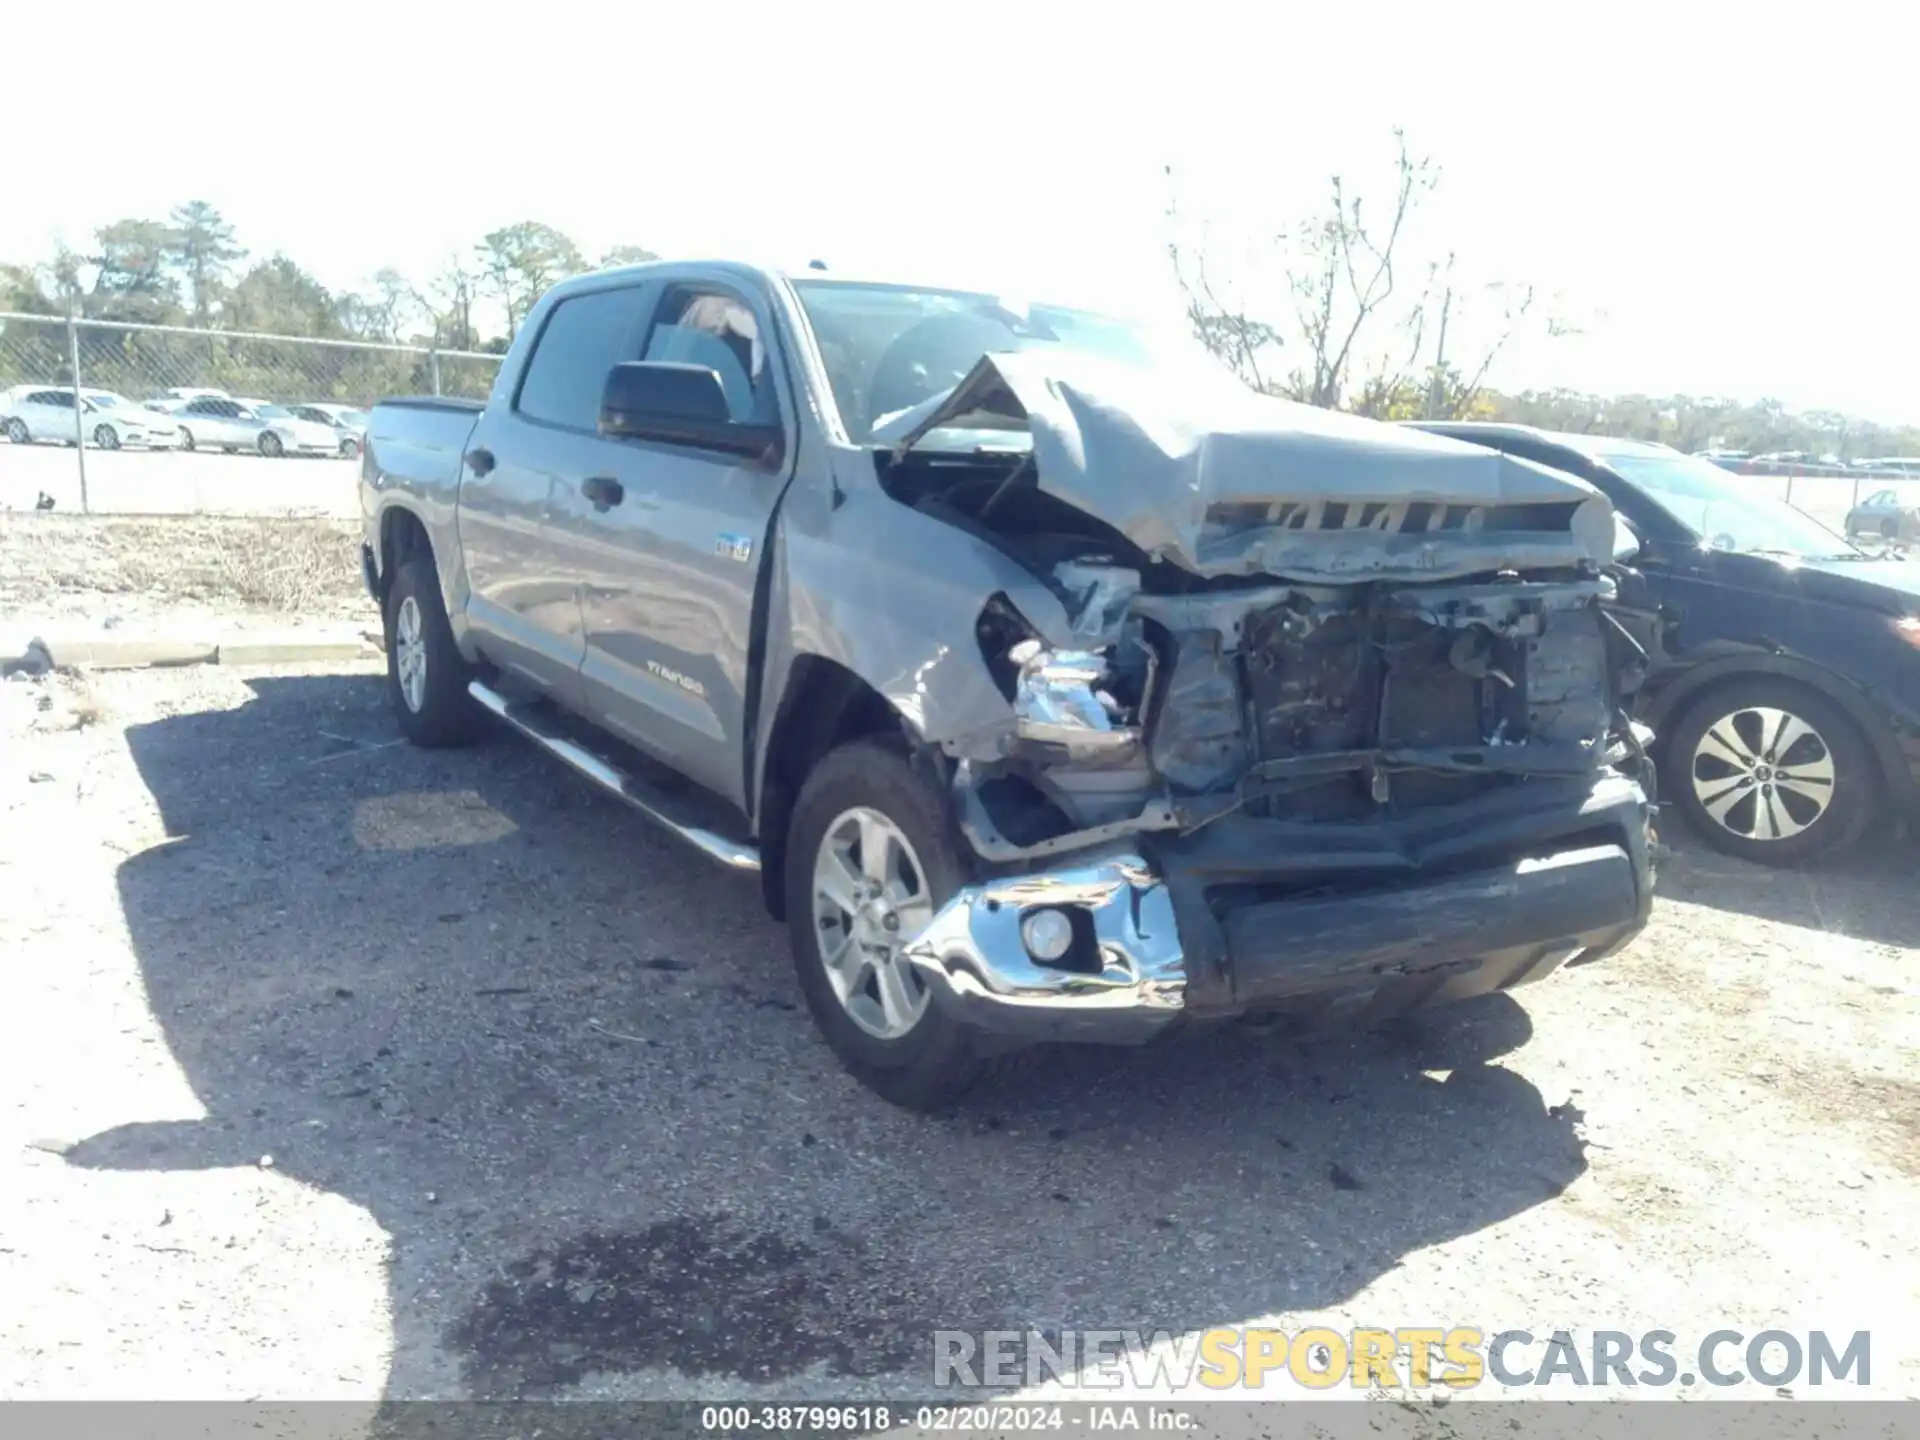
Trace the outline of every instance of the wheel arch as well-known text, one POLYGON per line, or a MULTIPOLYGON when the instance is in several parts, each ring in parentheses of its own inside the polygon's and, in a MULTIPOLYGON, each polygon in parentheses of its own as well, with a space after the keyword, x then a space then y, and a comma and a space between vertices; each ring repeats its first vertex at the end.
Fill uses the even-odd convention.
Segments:
POLYGON ((438 566, 429 532, 423 519, 410 508, 402 504, 392 504, 382 514, 379 527, 378 576, 380 584, 380 598, 383 603, 399 566, 417 555, 424 554, 438 566))
MULTIPOLYGON (((1752 650, 1729 654, 1692 667, 1651 695, 1642 711, 1642 719, 1662 738, 1674 723, 1701 698, 1729 683, 1756 677, 1784 680, 1801 685, 1840 706, 1859 730, 1877 764, 1883 785, 1904 790, 1910 786, 1909 772, 1895 734, 1871 695, 1857 684, 1813 662, 1787 652, 1752 650)), ((1662 771, 1672 773, 1673 757, 1662 756, 1662 771)))
POLYGON ((785 919, 784 875, 787 832, 795 802, 809 773, 829 752, 853 740, 871 736, 910 738, 902 717, 892 703, 853 671, 826 657, 808 654, 796 657, 776 713, 761 769, 760 798, 756 826, 762 858, 761 886, 768 912, 774 919, 785 919))

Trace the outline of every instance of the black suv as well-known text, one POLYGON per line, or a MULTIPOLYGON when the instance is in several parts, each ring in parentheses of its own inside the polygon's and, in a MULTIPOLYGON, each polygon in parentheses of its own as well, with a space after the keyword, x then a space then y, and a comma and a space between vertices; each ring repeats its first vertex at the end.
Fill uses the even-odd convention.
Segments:
POLYGON ((1856 842, 1884 813, 1912 811, 1920 800, 1920 564, 1869 556, 1807 515, 1754 488, 1753 482, 1665 445, 1478 422, 1414 422, 1421 428, 1532 460, 1584 479, 1610 497, 1618 517, 1616 556, 1624 605, 1646 611, 1651 667, 1635 709, 1657 732, 1662 792, 1710 843, 1728 853, 1765 863, 1792 863, 1856 842))

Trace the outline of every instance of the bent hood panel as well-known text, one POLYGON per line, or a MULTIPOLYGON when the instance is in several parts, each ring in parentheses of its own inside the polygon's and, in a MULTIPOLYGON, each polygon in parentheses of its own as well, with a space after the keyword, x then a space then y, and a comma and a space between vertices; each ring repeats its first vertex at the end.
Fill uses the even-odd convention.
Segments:
POLYGON ((1222 375, 1118 366, 1067 353, 1036 351, 985 356, 955 389, 887 420, 874 434, 905 451, 937 428, 1028 432, 1040 489, 1112 526, 1149 555, 1204 576, 1266 574, 1304 580, 1441 579, 1507 565, 1520 568, 1609 563, 1613 536, 1611 508, 1599 492, 1574 477, 1507 455, 1434 435, 1257 394, 1222 375))

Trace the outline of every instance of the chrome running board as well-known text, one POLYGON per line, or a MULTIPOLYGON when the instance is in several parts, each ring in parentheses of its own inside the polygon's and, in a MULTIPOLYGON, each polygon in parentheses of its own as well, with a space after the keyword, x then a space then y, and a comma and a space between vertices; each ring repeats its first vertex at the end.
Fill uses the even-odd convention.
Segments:
POLYGON ((595 784, 627 803, 640 813, 711 858, 736 871, 756 873, 762 868, 757 847, 675 817, 672 802, 648 783, 622 771, 568 737, 542 724, 540 716, 530 707, 513 703, 478 679, 470 684, 469 693, 480 705, 595 784))

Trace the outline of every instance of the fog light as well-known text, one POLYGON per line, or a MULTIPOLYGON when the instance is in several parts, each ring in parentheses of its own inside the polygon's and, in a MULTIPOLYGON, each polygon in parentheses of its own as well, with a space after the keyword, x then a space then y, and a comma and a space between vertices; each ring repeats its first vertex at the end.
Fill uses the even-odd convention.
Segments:
POLYGON ((1066 956, 1073 944, 1073 925, 1067 913, 1056 909, 1041 909, 1026 915, 1021 922, 1021 931, 1024 944, 1033 958, 1044 963, 1057 962, 1066 956))

